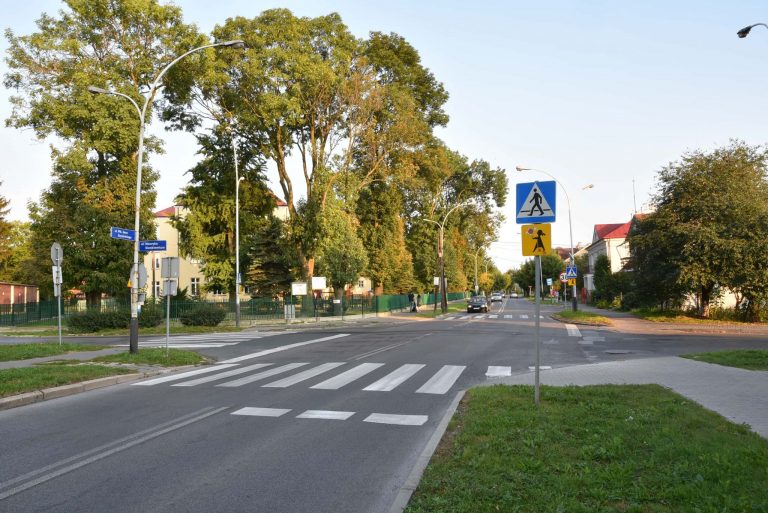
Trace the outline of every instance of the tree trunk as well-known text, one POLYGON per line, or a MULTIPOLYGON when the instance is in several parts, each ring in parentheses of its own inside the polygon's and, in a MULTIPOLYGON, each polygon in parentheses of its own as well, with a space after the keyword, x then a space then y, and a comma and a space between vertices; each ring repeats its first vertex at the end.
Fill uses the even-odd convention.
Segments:
POLYGON ((344 286, 334 286, 334 294, 333 311, 334 316, 343 316, 343 302, 344 286))
POLYGON ((377 283, 374 290, 374 295, 381 296, 379 295, 383 295, 384 289, 384 284, 382 283, 377 283))
POLYGON ((710 302, 712 287, 702 286, 700 294, 699 315, 704 318, 710 318, 710 302))
POLYGON ((86 293, 86 302, 87 308, 99 309, 101 304, 101 291, 91 291, 86 293))

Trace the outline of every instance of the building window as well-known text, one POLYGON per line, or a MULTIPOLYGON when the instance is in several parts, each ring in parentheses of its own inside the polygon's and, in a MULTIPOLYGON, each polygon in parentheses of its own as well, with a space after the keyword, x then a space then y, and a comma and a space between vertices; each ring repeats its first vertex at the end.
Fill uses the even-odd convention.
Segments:
POLYGON ((160 257, 155 257, 155 269, 160 269, 161 267, 161 261, 160 257))
POLYGON ((161 282, 159 281, 155 281, 155 288, 154 297, 157 298, 161 296, 162 289, 161 288, 161 282))
POLYGON ((200 279, 198 278, 191 278, 190 287, 190 294, 193 296, 197 296, 199 295, 199 291, 200 279))
POLYGON ((363 279, 360 279, 358 282, 358 286, 359 288, 363 288, 365 287, 365 283, 363 279))

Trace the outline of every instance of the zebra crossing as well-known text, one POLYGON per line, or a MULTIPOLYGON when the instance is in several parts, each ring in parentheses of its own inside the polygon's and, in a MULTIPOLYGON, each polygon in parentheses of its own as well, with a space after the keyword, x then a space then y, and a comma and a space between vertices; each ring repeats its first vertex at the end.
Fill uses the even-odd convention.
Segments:
MULTIPOLYGON (((231 332, 200 334, 194 335, 173 336, 169 337, 168 347, 175 348, 216 348, 235 345, 239 344, 240 342, 295 332, 291 331, 267 331, 261 332, 253 331, 251 332, 231 332)), ((165 347, 166 339, 163 335, 139 340, 139 347, 152 348, 165 347)), ((118 347, 128 347, 128 344, 119 344, 118 347)))
MULTIPOLYGON (((449 321, 457 321, 480 320, 486 319, 493 320, 501 318, 499 314, 467 314, 465 315, 455 315, 442 318, 442 320, 449 321)), ((535 315, 521 314, 503 314, 503 319, 517 319, 524 320, 535 319, 535 315)), ((540 319, 545 319, 548 317, 540 314, 540 319)))
POLYGON ((235 388, 259 382, 261 387, 284 389, 307 382, 336 370, 342 372, 307 387, 316 390, 337 390, 355 383, 361 383, 361 390, 368 392, 392 392, 411 380, 415 381, 421 378, 414 393, 421 394, 444 395, 455 385, 467 367, 460 365, 444 365, 437 369, 430 368, 425 364, 403 364, 377 379, 362 383, 365 377, 385 366, 385 364, 368 362, 355 364, 350 368, 341 369, 350 362, 329 362, 318 364, 311 364, 307 362, 292 362, 287 364, 261 363, 244 366, 234 363, 223 363, 133 383, 132 386, 148 387, 167 384, 172 387, 195 387, 206 384, 224 388, 235 388), (433 372, 427 376, 424 369, 433 372))

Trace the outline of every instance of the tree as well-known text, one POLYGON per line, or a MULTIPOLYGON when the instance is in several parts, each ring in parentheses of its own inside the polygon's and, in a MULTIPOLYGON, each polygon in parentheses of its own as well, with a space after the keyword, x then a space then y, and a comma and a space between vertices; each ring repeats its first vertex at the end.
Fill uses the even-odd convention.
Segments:
MULTIPOLYGON (((64 261, 64 287, 84 290, 91 304, 99 302, 102 293, 123 293, 132 261, 130 244, 109 238, 109 226, 133 226, 138 120, 134 107, 124 99, 88 93, 89 85, 105 86, 127 95, 141 104, 140 88, 150 82, 176 55, 206 42, 193 26, 184 24, 178 7, 161 5, 155 0, 66 0, 66 8, 55 17, 43 14, 37 23, 38 32, 18 37, 11 30, 5 31, 9 44, 7 61, 10 71, 5 77, 5 86, 16 91, 11 100, 13 111, 6 124, 18 128, 32 128, 41 140, 53 135, 62 146, 53 150, 53 183, 30 208, 33 254, 39 268, 49 268, 48 249, 55 239, 60 242, 67 257, 64 261)), ((151 238, 154 233, 153 217, 155 172, 146 166, 143 171, 140 238, 151 238)), ((147 153, 161 151, 160 140, 151 137, 146 140, 147 153)))
POLYGON ((670 275, 672 265, 676 273, 675 285, 697 294, 700 315, 708 318, 711 297, 716 287, 729 287, 740 293, 753 308, 753 317, 766 296, 764 253, 768 236, 768 226, 764 221, 768 215, 768 184, 766 180, 766 149, 734 140, 729 145, 709 152, 695 151, 683 155, 680 161, 671 163, 659 172, 659 190, 655 197, 656 211, 652 214, 648 225, 635 242, 632 259, 646 269, 656 265, 670 275))
MULTIPOLYGON (((0 194, 0 266, 4 265, 4 263, 9 257, 11 253, 10 244, 12 232, 12 225, 5 219, 10 210, 9 207, 10 202, 0 194)), ((2 185, 2 181, 0 181, 0 186, 2 185)))
POLYGON ((255 230, 245 243, 249 263, 246 273, 246 282, 250 288, 252 296, 274 296, 283 294, 290 290, 290 286, 292 279, 292 269, 296 267, 298 263, 285 235, 283 222, 273 216, 259 219, 255 230))
MULTIPOLYGON (((30 276, 28 263, 32 260, 30 241, 30 224, 25 222, 15 221, 8 223, 9 229, 7 237, 0 236, 0 277, 0 281, 11 281, 15 282, 41 284, 34 275, 30 276)), ((50 275, 47 274, 44 276, 49 279, 50 275)), ((0 220, 0 225, 5 221, 0 220)))
MULTIPOLYGON (((232 301, 235 295, 235 171, 234 154, 232 144, 234 134, 221 125, 216 125, 211 132, 197 137, 203 159, 188 172, 191 176, 190 182, 177 198, 178 204, 187 210, 173 221, 180 234, 180 248, 184 253, 201 261, 207 290, 228 290, 232 301)), ((238 161, 239 177, 243 178, 239 185, 241 252, 241 269, 250 268, 248 246, 241 243, 261 225, 260 219, 270 215, 276 204, 276 199, 266 186, 262 163, 254 152, 256 148, 251 144, 238 144, 238 161)))

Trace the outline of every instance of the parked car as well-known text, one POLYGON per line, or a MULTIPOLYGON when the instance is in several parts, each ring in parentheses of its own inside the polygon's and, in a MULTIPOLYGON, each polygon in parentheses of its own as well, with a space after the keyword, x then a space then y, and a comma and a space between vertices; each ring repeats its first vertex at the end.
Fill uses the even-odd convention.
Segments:
POLYGON ((493 292, 491 295, 491 302, 501 302, 503 299, 502 293, 498 292, 493 292))
POLYGON ((467 313, 478 312, 488 312, 488 302, 485 296, 473 296, 467 303, 467 313))
POLYGON ((519 298, 518 293, 514 292, 513 291, 510 295, 510 298, 519 298))

